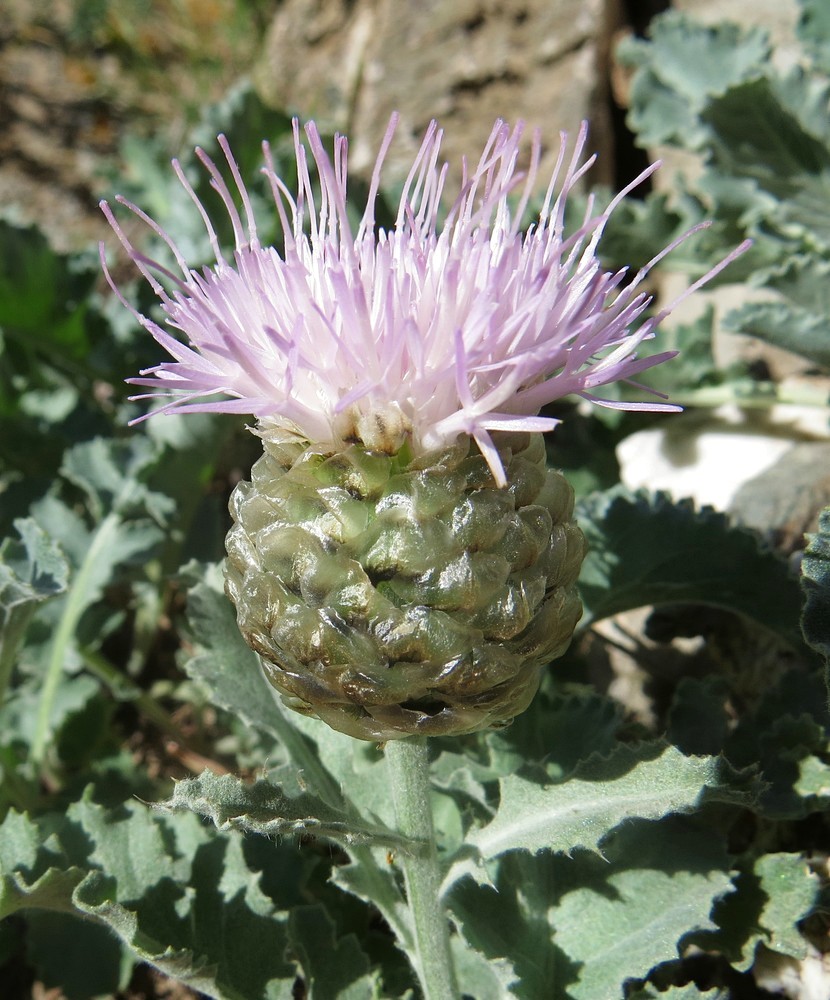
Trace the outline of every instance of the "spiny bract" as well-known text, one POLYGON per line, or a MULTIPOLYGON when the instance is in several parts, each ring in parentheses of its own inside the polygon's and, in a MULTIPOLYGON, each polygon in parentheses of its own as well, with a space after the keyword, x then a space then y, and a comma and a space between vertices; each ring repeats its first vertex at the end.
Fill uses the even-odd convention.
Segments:
POLYGON ((265 453, 253 468, 251 482, 238 485, 230 505, 236 523, 227 537, 227 588, 247 642, 262 655, 266 674, 293 709, 322 718, 332 727, 364 739, 387 740, 410 734, 457 734, 505 724, 527 707, 539 684, 541 668, 565 650, 582 610, 574 587, 585 549, 582 534, 572 520, 573 492, 561 474, 545 468, 545 443, 540 435, 506 435, 498 442, 509 485, 499 489, 481 454, 470 454, 470 441, 410 461, 352 445, 331 454, 281 434, 264 437, 265 453))

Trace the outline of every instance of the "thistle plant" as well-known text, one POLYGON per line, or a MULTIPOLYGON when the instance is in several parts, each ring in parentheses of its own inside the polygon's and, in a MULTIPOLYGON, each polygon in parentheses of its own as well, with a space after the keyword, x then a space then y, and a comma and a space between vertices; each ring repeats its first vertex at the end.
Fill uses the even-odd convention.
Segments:
POLYGON ((118 198, 165 243, 180 273, 136 249, 106 202, 101 207, 131 259, 158 297, 164 326, 133 308, 103 265, 115 293, 170 357, 130 381, 148 390, 135 398, 161 401, 151 413, 224 412, 251 415, 264 453, 231 497, 225 584, 242 634, 286 706, 358 739, 384 742, 399 832, 414 845, 402 858, 415 941, 414 964, 427 998, 457 996, 430 811, 427 736, 457 735, 506 726, 529 706, 546 666, 567 648, 582 610, 576 587, 586 545, 573 516, 573 492, 561 473, 547 466, 544 435, 558 423, 541 409, 566 395, 617 409, 674 411, 664 397, 633 402, 601 387, 619 382, 647 394, 638 377, 675 353, 648 350, 660 324, 677 303, 719 272, 744 248, 740 246, 669 305, 655 310, 646 281, 652 268, 690 233, 675 240, 637 273, 604 271, 596 251, 606 225, 619 202, 656 167, 647 170, 600 211, 589 198, 583 217, 565 222, 568 200, 590 167, 584 125, 571 146, 563 134, 551 177, 539 183, 542 141, 538 131, 525 148, 522 127, 496 123, 474 168, 462 167, 456 198, 444 197, 448 167, 440 162, 441 129, 430 124, 402 190, 394 226, 381 229, 375 218, 383 164, 397 125, 394 117, 380 146, 363 215, 353 226, 347 199, 348 140, 338 135, 330 156, 314 124, 293 132, 298 181, 295 193, 278 174, 266 143, 263 170, 281 224, 283 247, 261 246, 250 197, 228 142, 219 136, 225 167, 196 151, 232 223, 235 249, 224 253, 208 212, 178 162, 173 167, 204 222, 216 263, 194 270, 173 240, 139 206, 118 198))
POLYGON ((204 141, 215 166, 186 152, 179 167, 202 213, 169 168, 165 133, 125 136, 123 192, 174 236, 113 205, 134 261, 110 258, 113 279, 164 347, 101 284, 94 254, 56 249, 59 219, 40 228, 0 219, 0 994, 62 996, 69 1000, 166 996, 174 988, 221 1000, 716 1000, 758 994, 823 999, 829 996, 827 843, 830 816, 830 508, 816 518, 826 444, 803 441, 753 485, 765 531, 785 515, 787 549, 809 528, 801 560, 719 511, 618 483, 614 449, 643 421, 593 406, 649 399, 640 378, 696 413, 649 417, 689 454, 703 409, 729 400, 741 406, 747 430, 768 428, 771 402, 806 402, 826 417, 830 25, 823 0, 800 0, 796 46, 777 59, 762 31, 662 15, 623 56, 635 65, 628 124, 649 149, 668 143, 696 159, 699 170, 606 210, 585 205, 583 154, 567 144, 546 200, 558 147, 499 126, 481 161, 443 168, 432 131, 403 194, 397 223, 388 162, 346 192, 346 145, 307 137, 247 86, 207 108, 186 147, 204 141), (661 299, 645 305, 655 283, 636 271, 700 220, 713 221, 666 263, 694 278, 719 263, 745 236, 753 248, 717 280, 734 283, 689 323, 675 314, 657 342, 661 299), (722 365, 715 331, 737 329, 801 354, 808 370, 795 381, 743 362, 722 365), (125 429, 148 405, 127 401, 123 378, 173 356, 141 376, 157 407, 213 406, 221 411, 160 418, 125 429), (251 483, 239 485, 226 575, 251 648, 225 595, 225 486, 259 449, 251 483), (273 159, 255 179, 260 134, 272 138, 273 159), (649 355, 680 347, 681 356, 648 370, 649 355), (740 282, 764 290, 764 301, 741 302, 740 282), (583 608, 570 648, 547 668, 583 608), (125 284, 137 264, 156 285, 125 284))
POLYGON ((652 298, 642 285, 656 260, 633 276, 603 271, 595 251, 610 214, 628 190, 565 236, 566 199, 594 161, 583 157, 586 128, 569 151, 564 135, 542 205, 527 234, 521 228, 537 179, 542 138, 534 134, 527 171, 518 170, 522 129, 497 122, 474 170, 461 177, 461 192, 438 227, 447 167, 439 165, 442 131, 430 125, 403 189, 393 230, 377 229, 374 215, 383 161, 396 129, 394 118, 381 145, 363 217, 353 233, 347 210, 347 140, 337 136, 331 160, 313 123, 306 130, 320 188, 316 192, 296 121, 293 134, 300 185, 294 196, 275 172, 267 143, 264 169, 284 231, 284 252, 260 245, 249 196, 227 142, 219 137, 245 218, 215 163, 198 153, 232 221, 236 244, 230 260, 223 254, 209 217, 178 163, 173 166, 203 217, 217 262, 201 272, 191 269, 173 241, 136 206, 127 203, 167 244, 182 272, 179 277, 134 249, 105 202, 104 211, 133 261, 158 295, 169 326, 184 335, 185 343, 146 316, 135 315, 172 357, 132 380, 166 401, 155 412, 223 411, 254 415, 265 453, 232 498, 225 585, 247 642, 261 655, 267 676, 291 707, 358 738, 383 741, 411 735, 459 734, 508 724, 533 698, 542 668, 566 648, 580 614, 575 585, 585 545, 572 517, 573 493, 560 474, 548 468, 541 433, 553 429, 557 419, 538 415, 542 406, 569 394, 623 409, 677 410, 669 402, 621 402, 596 396, 601 386, 635 378, 674 352, 641 353, 671 307, 645 317, 652 298))

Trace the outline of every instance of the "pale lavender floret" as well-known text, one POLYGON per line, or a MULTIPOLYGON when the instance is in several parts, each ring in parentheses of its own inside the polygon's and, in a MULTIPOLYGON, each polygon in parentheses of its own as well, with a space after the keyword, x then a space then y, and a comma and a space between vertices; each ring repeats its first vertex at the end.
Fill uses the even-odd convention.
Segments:
POLYGON ((317 205, 298 125, 293 126, 300 189, 294 197, 275 172, 268 145, 263 144, 267 176, 285 235, 283 252, 260 245, 248 194, 224 136, 218 139, 242 204, 243 219, 217 167, 202 150, 196 150, 231 218, 236 246, 231 260, 224 257, 208 215, 177 163, 173 167, 205 223, 217 264, 199 271, 191 269, 172 240, 137 206, 118 198, 165 240, 182 272, 181 278, 141 254, 131 245, 106 202, 101 207, 128 253, 158 295, 169 327, 183 335, 182 341, 128 305, 103 267, 117 295, 172 357, 129 381, 155 390, 135 399, 170 397, 156 412, 217 411, 244 413, 293 428, 314 443, 334 444, 357 427, 366 446, 372 447, 373 420, 386 431, 395 423, 417 451, 441 447, 464 433, 474 438, 501 485, 505 475, 489 432, 500 430, 547 431, 558 421, 537 415, 543 405, 569 394, 623 409, 678 410, 665 402, 632 403, 601 399, 594 390, 613 381, 628 381, 677 352, 640 356, 638 352, 669 312, 746 248, 742 245, 665 309, 642 320, 651 299, 641 286, 652 267, 691 233, 670 245, 628 282, 626 272, 603 272, 595 252, 606 223, 621 199, 657 167, 648 168, 598 215, 587 214, 578 232, 563 236, 566 200, 595 158, 581 162, 588 128, 582 127, 569 157, 565 133, 540 214, 525 233, 521 229, 538 174, 541 139, 534 133, 528 171, 517 170, 523 128, 496 123, 474 172, 462 176, 462 188, 439 231, 437 221, 447 167, 438 163, 443 131, 430 124, 404 187, 393 230, 377 229, 373 214, 382 166, 397 123, 393 116, 376 160, 365 213, 354 235, 346 211, 347 139, 337 136, 330 159, 312 122, 305 127, 321 189, 317 205), (519 197, 512 210, 507 195, 519 197))

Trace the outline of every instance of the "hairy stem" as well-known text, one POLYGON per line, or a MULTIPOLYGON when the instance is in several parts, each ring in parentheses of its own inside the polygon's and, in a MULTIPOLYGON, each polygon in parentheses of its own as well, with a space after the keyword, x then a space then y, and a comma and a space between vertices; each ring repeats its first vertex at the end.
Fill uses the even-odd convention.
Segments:
POLYGON ((459 997, 450 951, 448 921, 439 897, 441 881, 432 815, 428 753, 426 737, 410 737, 388 743, 385 752, 398 829, 414 841, 412 854, 401 855, 407 894, 415 935, 415 952, 413 961, 420 980, 425 1000, 455 1000, 459 997))

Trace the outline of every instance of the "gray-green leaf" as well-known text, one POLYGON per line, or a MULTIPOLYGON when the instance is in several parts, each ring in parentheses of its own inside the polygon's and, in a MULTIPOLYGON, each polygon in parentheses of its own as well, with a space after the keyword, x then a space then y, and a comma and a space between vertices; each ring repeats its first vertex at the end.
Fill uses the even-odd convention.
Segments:
MULTIPOLYGON (((545 849, 569 854, 578 847, 599 852, 603 840, 622 822, 636 817, 654 819, 673 813, 689 813, 709 801, 751 804, 756 788, 734 772, 718 757, 687 757, 674 747, 655 743, 632 747, 623 744, 607 757, 590 759, 580 766, 569 779, 557 784, 541 785, 516 775, 501 780, 501 798, 494 820, 469 834, 467 843, 473 846, 480 861, 486 862, 512 850, 540 851, 545 849)), ((445 888, 469 873, 487 882, 478 861, 464 854, 453 864, 445 881, 445 888)))
POLYGON ((273 837, 293 835, 310 835, 334 841, 345 846, 361 845, 386 846, 406 851, 410 845, 407 839, 383 826, 367 823, 332 807, 309 793, 288 798, 279 787, 262 778, 248 784, 231 775, 218 776, 207 770, 198 777, 177 782, 172 798, 157 807, 174 811, 189 810, 209 818, 221 829, 237 829, 273 837))

